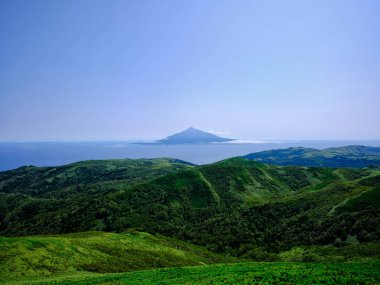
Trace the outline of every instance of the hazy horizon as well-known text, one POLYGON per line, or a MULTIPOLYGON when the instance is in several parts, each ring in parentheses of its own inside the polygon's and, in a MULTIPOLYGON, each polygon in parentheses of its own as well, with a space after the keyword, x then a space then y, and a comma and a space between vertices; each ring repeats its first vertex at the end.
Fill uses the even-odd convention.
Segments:
POLYGON ((2 0, 0 6, 0 141, 113 141, 163 138, 192 126, 224 137, 251 140, 380 140, 380 28, 380 1, 372 0, 274 1, 130 1, 82 0, 78 1, 22 0, 2 0))

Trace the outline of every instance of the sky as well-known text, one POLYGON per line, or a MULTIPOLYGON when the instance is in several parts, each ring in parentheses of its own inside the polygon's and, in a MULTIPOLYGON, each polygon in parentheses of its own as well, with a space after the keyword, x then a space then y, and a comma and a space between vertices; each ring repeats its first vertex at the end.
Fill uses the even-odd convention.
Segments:
POLYGON ((165 137, 191 126, 235 138, 248 139, 380 139, 380 0, 288 0, 251 0, 247 1, 233 0, 159 0, 64 0, 0 0, 0 141, 91 140, 116 140, 165 137))

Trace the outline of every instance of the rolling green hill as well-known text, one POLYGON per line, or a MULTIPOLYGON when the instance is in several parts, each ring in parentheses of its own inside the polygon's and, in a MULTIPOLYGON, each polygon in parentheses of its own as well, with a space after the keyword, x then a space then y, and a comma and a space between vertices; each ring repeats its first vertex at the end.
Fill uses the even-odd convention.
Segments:
POLYGON ((212 253, 201 247, 171 238, 131 230, 124 233, 89 232, 61 235, 17 237, 0 237, 0 279, 3 284, 147 284, 223 284, 227 283, 242 284, 255 281, 264 284, 294 283, 301 284, 319 283, 350 284, 375 284, 380 281, 379 270, 380 262, 372 259, 380 256, 380 244, 359 244, 340 247, 322 246, 300 247, 275 255, 278 262, 266 263, 249 262, 237 263, 238 259, 212 253), (177 267, 161 270, 150 270, 164 267, 177 267), (337 262, 349 259, 350 263, 337 262), (211 265, 216 263, 225 263, 218 265, 211 265), (137 271, 129 273, 118 272, 137 271))
POLYGON ((195 166, 175 159, 85 161, 59 167, 24 167, 10 171, 0 172, 0 235, 0 279, 8 284, 88 284, 101 283, 124 284, 156 284, 158 279, 167 284, 214 284, 258 282, 265 284, 311 283, 352 284, 375 284, 379 282, 380 237, 380 168, 375 166, 364 168, 329 168, 297 166, 274 166, 243 158, 232 158, 209 165, 195 166), (203 265, 239 261, 271 261, 272 263, 223 264, 215 266, 203 265), (178 266, 182 268, 150 270, 156 268, 178 266), (129 273, 116 272, 143 270, 129 273))
POLYGON ((8 221, 9 213, 25 213, 29 218, 41 211, 47 214, 49 219, 53 219, 59 229, 42 231, 35 225, 30 224, 21 217, 15 217, 19 221, 9 221, 13 224, 21 222, 23 229, 16 234, 63 233, 75 232, 89 230, 104 230, 102 223, 92 217, 79 216, 85 207, 88 211, 95 211, 99 217, 106 208, 97 208, 98 204, 90 204, 99 197, 104 197, 108 193, 134 186, 179 170, 191 168, 192 164, 175 159, 163 158, 160 159, 121 159, 84 161, 57 167, 38 167, 28 166, 8 171, 0 172, 0 231, 4 230, 8 221), (65 219, 61 221, 62 210, 66 213, 65 219))
MULTIPOLYGON (((61 180, 53 180, 57 185, 44 192, 39 178, 35 180, 33 191, 24 175, 31 175, 26 167, 23 174, 7 172, 7 179, 2 180, 2 196, 0 208, 0 229, 2 235, 53 234, 97 230, 121 232, 128 228, 139 227, 150 233, 158 233, 206 246, 210 250, 257 260, 273 260, 273 254, 289 250, 297 246, 324 245, 340 246, 358 243, 380 241, 380 211, 379 207, 380 169, 375 167, 360 169, 345 169, 302 167, 283 167, 267 165, 241 158, 233 158, 209 165, 192 167, 177 161, 164 160, 171 173, 163 175, 161 166, 154 170, 155 164, 146 166, 149 170, 140 169, 133 183, 122 175, 130 175, 128 171, 118 177, 123 184, 114 183, 114 173, 118 168, 99 178, 83 182, 81 186, 87 191, 73 191, 73 185, 69 183, 66 188, 60 188, 61 180), (10 189, 9 181, 18 187, 10 189), (139 178, 140 173, 150 174, 139 178)), ((71 180, 76 181, 81 173, 70 171, 71 180)), ((103 173, 107 168, 103 166, 94 173, 103 173)), ((50 178, 49 174, 45 174, 44 181, 50 178)), ((92 174, 91 167, 87 176, 92 174)))
POLYGON ((216 263, 232 261, 234 259, 224 257, 208 251, 203 248, 170 238, 133 231, 127 233, 119 234, 100 232, 91 232, 52 236, 6 237, 0 237, 0 279, 9 281, 61 275, 75 275, 88 272, 99 273, 110 273, 166 267, 173 267, 216 263))
POLYGON ((0 172, 0 193, 15 193, 38 197, 50 198, 65 197, 69 195, 92 194, 105 193, 111 190, 120 189, 124 189, 133 185, 153 179, 178 170, 189 168, 193 165, 180 160, 167 158, 161 158, 157 159, 122 159, 82 161, 62 166, 54 167, 40 167, 28 166, 22 167, 12 170, 0 172))
POLYGON ((255 160, 264 163, 282 166, 306 166, 329 167, 356 167, 354 168, 366 167, 372 165, 380 166, 380 147, 356 146, 346 146, 342 147, 336 147, 319 150, 311 148, 297 147, 293 147, 286 149, 271 150, 248 154, 244 158, 255 160))

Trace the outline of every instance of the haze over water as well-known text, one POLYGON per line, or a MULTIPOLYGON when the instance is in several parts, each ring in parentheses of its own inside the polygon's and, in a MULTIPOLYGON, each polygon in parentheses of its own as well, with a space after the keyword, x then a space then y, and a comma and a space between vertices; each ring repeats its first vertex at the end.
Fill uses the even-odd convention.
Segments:
POLYGON ((7 142, 0 143, 0 170, 7 170, 27 165, 42 166, 56 166, 70 163, 82 160, 103 159, 124 158, 147 158, 168 157, 175 158, 198 164, 203 164, 212 163, 230 157, 245 155, 249 153, 272 149, 302 146, 304 147, 323 148, 350 145, 380 146, 380 141, 371 141, 268 141, 259 143, 239 144, 211 144, 165 145, 137 144, 132 142, 118 141, 94 142, 7 142))

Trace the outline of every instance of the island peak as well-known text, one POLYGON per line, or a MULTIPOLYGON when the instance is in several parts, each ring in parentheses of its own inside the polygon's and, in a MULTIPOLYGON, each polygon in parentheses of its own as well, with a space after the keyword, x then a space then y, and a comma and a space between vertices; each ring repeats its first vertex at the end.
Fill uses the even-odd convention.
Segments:
POLYGON ((193 127, 190 127, 182 131, 169 136, 164 139, 156 141, 159 143, 166 144, 195 144, 214 143, 218 143, 231 141, 234 139, 225 138, 197 129, 193 127))

